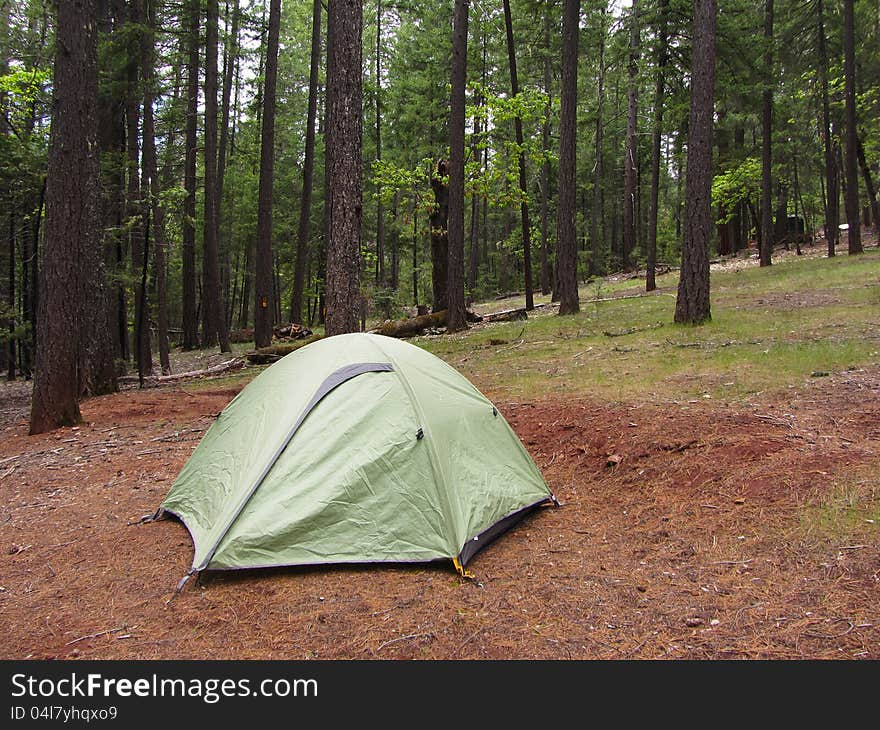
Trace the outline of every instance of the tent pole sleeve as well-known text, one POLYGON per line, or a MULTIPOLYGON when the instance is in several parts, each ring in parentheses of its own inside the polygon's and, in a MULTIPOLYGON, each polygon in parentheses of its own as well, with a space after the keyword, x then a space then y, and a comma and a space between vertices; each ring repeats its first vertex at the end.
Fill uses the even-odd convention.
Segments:
POLYGON ((213 546, 199 565, 192 568, 196 572, 206 569, 210 563, 217 549, 249 501, 268 475, 281 455, 285 450, 308 415, 324 397, 337 387, 359 375, 370 372, 390 372, 394 371, 393 365, 389 363, 380 363, 358 363, 346 366, 332 373, 321 384, 292 427, 265 466, 258 477, 242 498, 224 528, 215 541, 213 546))

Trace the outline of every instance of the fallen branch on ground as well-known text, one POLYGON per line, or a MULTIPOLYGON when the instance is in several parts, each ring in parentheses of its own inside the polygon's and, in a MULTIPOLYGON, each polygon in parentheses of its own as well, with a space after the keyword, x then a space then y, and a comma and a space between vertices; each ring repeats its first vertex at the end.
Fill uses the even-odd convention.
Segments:
MULTIPOLYGON (((120 631, 128 630, 128 627, 124 626, 120 626, 79 637, 65 644, 67 646, 77 643, 81 641, 102 636, 120 631)), ((135 625, 131 629, 137 628, 135 625)))
POLYGON ((614 331, 604 331, 603 334, 609 337, 616 337, 628 335, 637 332, 660 328, 664 326, 662 322, 659 322, 654 324, 640 327, 632 327, 614 331))
POLYGON ((315 334, 308 338, 294 343, 273 345, 256 350, 248 353, 246 357, 249 362, 255 364, 271 364, 294 351, 320 339, 322 339, 322 335, 315 334))
POLYGON ((513 321, 528 319, 528 314, 526 308, 516 308, 487 314, 483 315, 482 320, 488 322, 513 321))
MULTIPOLYGON (((235 358, 202 370, 189 371, 170 375, 148 376, 144 378, 144 383, 155 384, 160 384, 214 375, 242 368, 245 363, 243 359, 239 358, 235 358)), ((117 379, 121 383, 139 383, 139 376, 122 376, 117 379)))

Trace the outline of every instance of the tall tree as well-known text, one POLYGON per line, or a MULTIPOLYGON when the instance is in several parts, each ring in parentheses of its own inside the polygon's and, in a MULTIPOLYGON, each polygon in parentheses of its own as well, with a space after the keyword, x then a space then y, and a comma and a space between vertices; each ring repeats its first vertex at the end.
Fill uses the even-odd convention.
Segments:
MULTIPOLYGON (((470 244, 468 252, 467 271, 468 304, 473 299, 476 289, 479 264, 479 204, 481 196, 478 191, 474 190, 471 195, 470 230, 469 238, 470 244)), ((481 114, 478 110, 473 116, 473 133, 471 137, 471 147, 470 154, 473 159, 482 162, 481 141, 482 136, 481 121, 481 114)), ((478 94, 474 104, 478 107, 482 107, 484 102, 482 95, 478 94)))
POLYGON ((464 278, 464 161, 465 139, 465 92, 467 69, 467 45, 469 0, 455 0, 453 24, 450 120, 449 210, 448 233, 448 247, 449 263, 447 285, 447 330, 451 332, 467 329, 464 278))
MULTIPOLYGON (((375 117, 376 160, 381 163, 382 157, 381 112, 382 67, 381 62, 382 14, 382 0, 377 0, 376 5, 375 65, 374 69, 375 77, 375 103, 374 107, 375 117)), ((376 259, 375 282, 377 286, 382 287, 386 286, 385 257, 385 232, 383 203, 381 183, 377 183, 376 191, 376 259)))
POLYGON ((560 119, 559 175, 557 213, 557 288, 560 302, 559 315, 579 312, 577 268, 577 249, 575 216, 576 196, 576 123, 578 47, 580 0, 564 0, 562 68, 560 119))
POLYGON ((624 268, 628 268, 630 256, 636 246, 636 186, 638 170, 637 116, 638 104, 639 13, 637 0, 632 0, 629 19, 630 31, 627 97, 627 122, 624 173, 623 229, 622 264, 624 268))
POLYGON ((854 0, 844 0, 844 58, 846 141, 845 168, 846 180, 845 205, 848 227, 848 254, 862 254, 860 222, 858 168, 857 158, 858 138, 856 114, 855 51, 854 0))
POLYGON ((125 95, 126 136, 128 184, 128 221, 131 267, 131 275, 134 281, 134 329, 133 350, 139 374, 150 374, 152 370, 152 352, 149 323, 146 312, 147 302, 147 292, 142 283, 142 273, 147 263, 147 255, 145 251, 148 219, 145 215, 147 191, 142 183, 141 146, 141 104, 143 100, 141 77, 142 43, 144 25, 143 2, 135 0, 129 6, 129 27, 138 45, 129 50, 128 79, 125 95))
POLYGON ((36 367, 29 432, 39 433, 81 421, 78 397, 116 389, 107 314, 100 223, 100 167, 97 125, 97 22, 95 0, 71 0, 57 3, 57 32, 44 244, 36 344, 36 367))
POLYGON ((104 44, 104 53, 99 53, 99 87, 99 135, 102 157, 102 179, 103 201, 102 220, 105 233, 105 258, 108 272, 115 283, 108 300, 112 325, 111 336, 116 356, 126 362, 129 358, 129 351, 125 247, 127 232, 125 224, 126 210, 126 166, 123 162, 126 150, 125 92, 128 85, 126 69, 119 61, 126 34, 120 31, 125 21, 120 3, 115 0, 98 0, 97 7, 99 27, 99 47, 104 44))
POLYGON ((606 33, 606 5, 604 2, 600 8, 601 14, 599 56, 597 76, 597 89, 596 116, 594 132, 594 154, 592 204, 590 237, 591 241, 590 274, 605 273, 604 265, 600 265, 600 225, 602 221, 602 191, 603 157, 602 151, 603 137, 603 112, 605 92, 604 88, 606 68, 605 59, 606 33))
POLYGON ((817 0, 817 43, 818 67, 822 108, 822 130, 824 153, 824 167, 826 194, 824 229, 827 245, 828 256, 834 256, 838 237, 839 213, 839 180, 831 128, 828 82, 828 58, 826 46, 826 36, 824 18, 824 0, 817 0))
POLYGON ((211 347, 219 343, 221 352, 231 352, 225 318, 220 281, 218 228, 219 218, 219 202, 217 194, 218 148, 218 36, 219 15, 218 0, 207 0, 205 45, 204 132, 204 224, 201 309, 202 307, 202 347, 211 347))
POLYGON ((270 5, 264 85, 258 207, 257 238, 255 273, 255 287, 254 334, 256 347, 265 347, 271 344, 275 298, 273 283, 272 211, 273 197, 275 128, 276 86, 277 74, 281 0, 271 0, 270 5))
POLYGON ((668 26, 669 0, 659 0, 658 11, 658 37, 656 55, 656 70, 652 142, 650 209, 649 213, 646 273, 646 291, 656 290, 657 230, 658 226, 660 174, 661 142, 663 127, 663 110, 666 84, 665 73, 668 60, 668 26))
MULTIPOLYGON (((531 311, 534 307, 531 259, 531 230, 528 199, 528 187, 526 173, 526 160, 524 148, 522 120, 519 114, 514 117, 515 139, 518 150, 518 164, 520 195, 520 203, 526 309, 531 311)), ((515 99, 519 93, 519 85, 510 4, 510 0, 503 0, 503 8, 505 19, 507 45, 512 97, 515 99)))
POLYGON ((160 366, 163 374, 171 373, 169 353, 168 330, 166 252, 164 209, 161 203, 155 136, 154 105, 155 88, 154 69, 155 61, 154 36, 156 24, 155 0, 142 0, 136 0, 140 7, 138 12, 145 21, 141 38, 141 66, 144 91, 143 110, 143 169, 147 184, 144 191, 145 199, 144 219, 153 218, 151 227, 155 260, 157 327, 160 366))
MULTIPOLYGON (((15 288, 16 280, 16 206, 11 193, 8 200, 8 278, 7 299, 9 317, 6 324, 8 329, 7 356, 7 380, 14 381, 16 377, 16 361, 17 357, 15 332, 16 326, 16 292, 15 288)), ((0 78, 5 77, 9 70, 9 50, 8 45, 10 13, 8 4, 0 2, 0 78)), ((7 94, 0 91, 0 144, 5 147, 7 139, 11 132, 9 121, 9 111, 7 107, 7 94)))
POLYGON ((297 234, 296 255, 292 293, 289 316, 290 321, 294 323, 302 323, 302 306, 305 284, 306 265, 309 257, 309 240, 311 233, 311 211, 313 188, 315 153, 315 129, 317 109, 318 76, 321 59, 321 18, 322 0, 314 0, 313 5, 310 68, 303 173, 303 181, 297 234))
POLYGON ((328 336, 358 331, 360 306, 360 260, 362 201, 361 157, 362 139, 362 9, 360 0, 328 0, 327 88, 326 93, 327 115, 327 192, 326 204, 328 235, 327 243, 325 332, 328 336))
POLYGON ((709 288, 709 249, 713 228, 711 192, 712 182, 712 136, 715 69, 716 0, 694 0, 693 39, 685 201, 685 214, 681 269, 674 318, 675 322, 685 324, 700 324, 711 319, 709 288))
POLYGON ((774 240, 772 206, 772 127, 773 105, 773 42, 774 0, 765 0, 764 21, 764 86, 762 94, 762 164, 761 195, 760 266, 769 266, 772 262, 772 252, 774 240))
MULTIPOLYGON (((233 197, 230 203, 230 210, 225 212, 222 202, 224 198, 225 177, 231 150, 231 122, 230 117, 234 82, 240 65, 239 40, 239 32, 241 11, 240 0, 235 0, 231 10, 231 23, 227 21, 227 38, 224 47, 224 56, 220 108, 220 125, 218 149, 217 178, 218 224, 218 246, 220 262, 220 277, 225 327, 231 324, 234 302, 230 301, 230 289, 233 276, 230 261, 230 231, 233 221, 226 219, 231 218, 233 197)), ((230 13, 229 3, 227 1, 227 20, 230 13)))
POLYGON ((552 78, 551 63, 551 31, 550 8, 545 3, 543 19, 544 34, 543 43, 543 90, 547 100, 542 127, 542 150, 543 160, 541 170, 541 269, 540 278, 541 290, 543 295, 551 294, 552 284, 552 274, 550 261, 549 224, 550 174, 550 144, 551 124, 550 120, 551 108, 550 99, 552 78))
POLYGON ((184 351, 198 348, 197 284, 196 257, 196 184, 198 138, 199 68, 200 0, 190 0, 188 4, 188 24, 186 36, 187 62, 184 182, 185 195, 182 228, 182 344, 184 351))

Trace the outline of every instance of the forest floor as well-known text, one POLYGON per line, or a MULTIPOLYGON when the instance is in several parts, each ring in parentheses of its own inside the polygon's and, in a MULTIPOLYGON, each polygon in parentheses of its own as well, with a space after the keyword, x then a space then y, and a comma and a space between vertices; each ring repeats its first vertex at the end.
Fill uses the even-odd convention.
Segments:
POLYGON ((0 658, 209 658, 640 659, 669 658, 880 659, 880 253, 873 248, 864 256, 781 263, 770 271, 713 273, 713 324, 703 329, 660 327, 657 320, 671 321, 673 281, 665 280, 658 296, 608 302, 570 319, 540 316, 447 339, 422 337, 419 343, 449 359, 494 401, 523 441, 561 502, 528 517, 472 559, 473 580, 461 579, 450 565, 286 569, 210 574, 175 595, 176 583, 190 567, 193 544, 178 521, 131 524, 155 510, 206 428, 258 368, 230 377, 123 391, 82 403, 85 424, 37 436, 27 436, 28 383, 0 386, 0 535, 0 658), (511 368, 536 372, 514 377, 511 368))

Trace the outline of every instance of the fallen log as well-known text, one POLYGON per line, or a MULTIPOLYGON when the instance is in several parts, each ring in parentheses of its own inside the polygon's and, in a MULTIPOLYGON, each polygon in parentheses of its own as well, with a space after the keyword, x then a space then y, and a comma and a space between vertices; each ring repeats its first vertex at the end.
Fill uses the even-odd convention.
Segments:
POLYGON ((603 334, 608 337, 619 337, 639 332, 663 327, 662 321, 654 324, 638 327, 632 327, 619 330, 609 331, 604 331, 603 334))
POLYGON ((372 331, 377 334, 398 338, 403 338, 415 336, 427 329, 445 326, 447 310, 440 311, 401 320, 387 321, 372 331))
MULTIPOLYGON (((426 314, 407 319, 392 321, 387 321, 370 332, 386 336, 398 338, 404 338, 416 336, 427 330, 446 326, 446 320, 447 310, 440 311, 426 314)), ((468 311, 465 316, 469 322, 481 321, 485 318, 468 311)))
MULTIPOLYGON (((244 360, 240 358, 235 358, 219 364, 202 370, 197 370, 167 375, 153 376, 146 376, 143 382, 151 384, 160 384, 182 380, 211 376, 242 368, 245 364, 244 360)), ((129 376, 120 376, 117 381, 121 384, 139 383, 139 377, 134 374, 129 376)))
POLYGON ((487 314, 483 315, 483 321, 490 322, 515 321, 528 319, 528 314, 526 308, 516 308, 487 314))
POLYGON ((275 362, 294 351, 322 338, 322 335, 314 334, 308 338, 291 343, 272 345, 247 353, 246 357, 248 361, 253 364, 270 364, 275 362))

